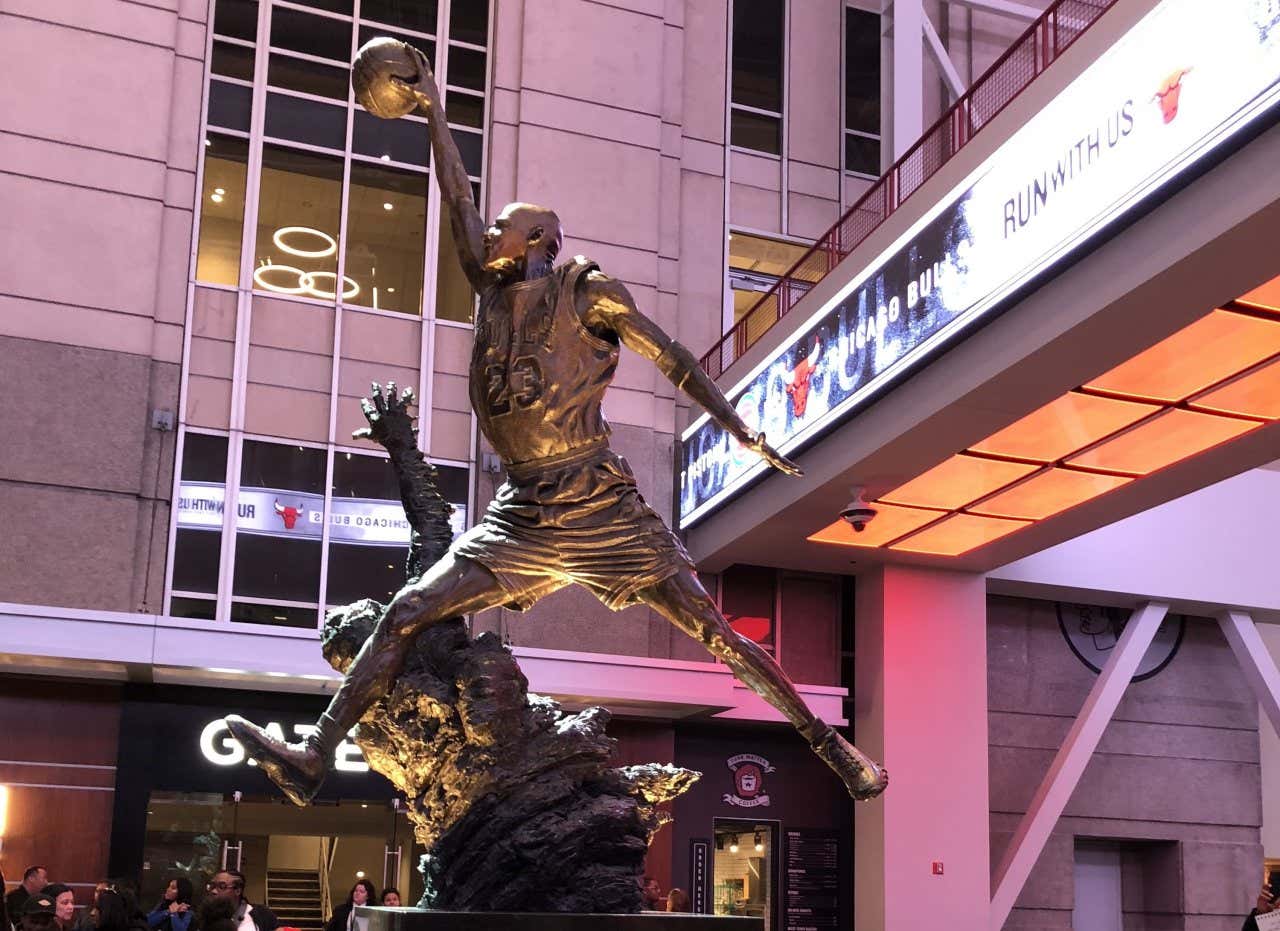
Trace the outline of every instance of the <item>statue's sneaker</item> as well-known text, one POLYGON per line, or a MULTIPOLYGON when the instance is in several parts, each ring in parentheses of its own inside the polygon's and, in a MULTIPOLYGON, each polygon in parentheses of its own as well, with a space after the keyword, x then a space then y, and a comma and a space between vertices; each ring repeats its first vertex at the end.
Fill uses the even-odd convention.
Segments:
POLYGON ((239 716, 233 715, 225 719, 230 733, 243 745, 247 758, 253 760, 296 806, 306 807, 322 785, 325 773, 324 758, 309 742, 287 743, 273 736, 262 728, 239 716))
POLYGON ((828 728, 811 743, 815 752, 842 780, 852 798, 859 801, 872 799, 882 793, 888 784, 888 775, 885 769, 871 760, 832 728, 828 728))

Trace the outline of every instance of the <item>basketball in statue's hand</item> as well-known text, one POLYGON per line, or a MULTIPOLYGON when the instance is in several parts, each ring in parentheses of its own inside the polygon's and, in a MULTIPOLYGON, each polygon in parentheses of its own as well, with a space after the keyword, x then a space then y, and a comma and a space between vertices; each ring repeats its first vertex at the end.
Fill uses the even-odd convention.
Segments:
POLYGON ((352 85, 357 102, 374 116, 385 119, 393 119, 406 115, 418 106, 418 101, 410 87, 419 80, 419 59, 412 48, 402 41, 386 37, 376 37, 363 45, 357 53, 352 66, 352 85))

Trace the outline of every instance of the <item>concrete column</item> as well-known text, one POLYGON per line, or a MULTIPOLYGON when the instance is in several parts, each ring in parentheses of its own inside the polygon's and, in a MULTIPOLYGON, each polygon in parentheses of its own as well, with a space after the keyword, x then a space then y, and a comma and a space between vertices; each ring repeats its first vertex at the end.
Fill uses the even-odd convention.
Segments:
POLYGON ((854 725, 857 745, 887 765, 891 783, 882 798, 855 807, 855 927, 860 931, 914 931, 938 919, 954 931, 986 931, 990 898, 989 814, 985 579, 981 575, 887 565, 858 575, 856 591, 856 709, 854 725))
POLYGON ((924 105, 923 98, 924 13, 921 0, 892 0, 891 40, 892 146, 894 160, 900 158, 923 134, 924 105))

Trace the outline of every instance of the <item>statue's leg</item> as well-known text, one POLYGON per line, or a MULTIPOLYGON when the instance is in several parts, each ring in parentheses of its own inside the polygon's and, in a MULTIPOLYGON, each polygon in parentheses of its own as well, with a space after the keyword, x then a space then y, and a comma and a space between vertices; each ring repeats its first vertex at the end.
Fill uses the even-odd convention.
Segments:
POLYGON ((236 715, 226 718, 231 733, 245 746, 247 756, 255 761, 295 804, 305 805, 320 787, 331 752, 377 698, 386 695, 402 669, 408 652, 417 635, 437 621, 490 608, 506 600, 506 594, 492 573, 481 564, 449 552, 416 582, 399 591, 352 663, 340 687, 310 735, 302 743, 286 743, 268 734, 265 730, 236 715))
POLYGON ((887 784, 886 772, 810 711, 783 670, 759 645, 733 631, 691 569, 685 569, 639 594, 644 601, 726 663, 738 679, 780 711, 810 743, 814 750, 843 780, 850 794, 856 799, 869 799, 881 793, 887 784))

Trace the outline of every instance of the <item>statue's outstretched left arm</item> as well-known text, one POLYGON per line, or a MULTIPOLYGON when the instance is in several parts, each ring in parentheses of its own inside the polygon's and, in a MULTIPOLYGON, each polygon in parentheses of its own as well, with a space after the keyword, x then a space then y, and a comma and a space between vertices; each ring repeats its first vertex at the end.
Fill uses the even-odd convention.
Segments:
POLYGON ((745 446, 754 451, 776 469, 792 475, 804 474, 799 467, 768 444, 763 433, 753 432, 686 348, 669 337, 661 327, 638 310, 632 297, 623 284, 597 271, 591 271, 581 286, 586 295, 584 322, 590 328, 615 333, 624 345, 652 361, 671 382, 705 409, 709 415, 745 446))

